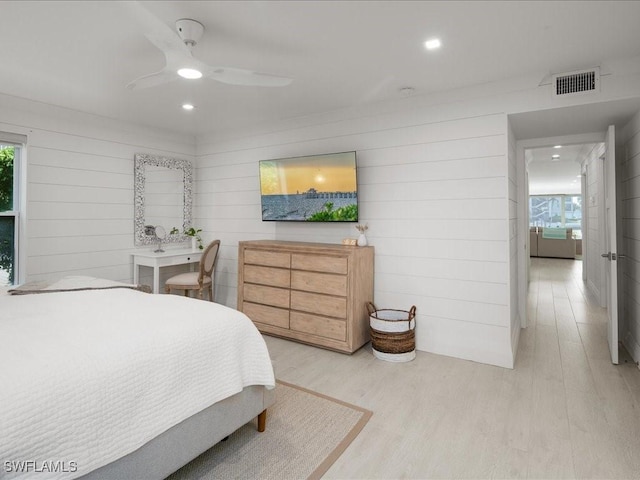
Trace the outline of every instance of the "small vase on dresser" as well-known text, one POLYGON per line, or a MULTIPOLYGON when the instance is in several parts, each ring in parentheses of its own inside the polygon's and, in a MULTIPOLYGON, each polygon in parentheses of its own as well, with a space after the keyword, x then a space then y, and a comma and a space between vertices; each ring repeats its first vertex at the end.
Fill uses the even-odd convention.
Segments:
POLYGON ((368 231, 368 225, 366 224, 358 224, 354 227, 360 232, 359 236, 357 240, 357 245, 360 246, 367 246, 368 244, 367 237, 366 239, 365 233, 367 229, 368 231))

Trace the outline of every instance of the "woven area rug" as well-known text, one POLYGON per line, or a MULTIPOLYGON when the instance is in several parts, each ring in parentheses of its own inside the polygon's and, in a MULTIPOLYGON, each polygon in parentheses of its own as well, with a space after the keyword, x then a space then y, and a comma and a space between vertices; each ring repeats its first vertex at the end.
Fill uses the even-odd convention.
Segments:
POLYGON ((279 380, 276 387, 276 403, 268 411, 265 433, 258 433, 254 422, 249 423, 232 434, 228 440, 219 443, 170 476, 167 480, 190 479, 206 480, 215 479, 317 479, 321 477, 356 437, 371 417, 372 412, 279 380))

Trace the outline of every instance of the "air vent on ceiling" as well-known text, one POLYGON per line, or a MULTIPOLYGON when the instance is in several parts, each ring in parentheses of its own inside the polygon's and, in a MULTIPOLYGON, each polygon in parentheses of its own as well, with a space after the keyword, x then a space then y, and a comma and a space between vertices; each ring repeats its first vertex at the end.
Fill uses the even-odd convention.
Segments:
POLYGON ((599 92, 600 88, 600 76, 599 67, 587 70, 577 71, 553 75, 552 79, 553 95, 558 96, 599 92))

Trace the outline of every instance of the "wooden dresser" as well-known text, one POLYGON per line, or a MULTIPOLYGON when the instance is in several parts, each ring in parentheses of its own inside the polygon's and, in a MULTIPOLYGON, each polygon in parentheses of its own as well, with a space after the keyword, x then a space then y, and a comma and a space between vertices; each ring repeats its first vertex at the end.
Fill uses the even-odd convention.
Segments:
POLYGON ((374 247, 361 247, 330 244, 259 240, 239 242, 238 289, 237 308, 248 316, 261 332, 339 351, 352 353, 369 341, 369 320, 366 304, 373 301, 373 279, 374 247))

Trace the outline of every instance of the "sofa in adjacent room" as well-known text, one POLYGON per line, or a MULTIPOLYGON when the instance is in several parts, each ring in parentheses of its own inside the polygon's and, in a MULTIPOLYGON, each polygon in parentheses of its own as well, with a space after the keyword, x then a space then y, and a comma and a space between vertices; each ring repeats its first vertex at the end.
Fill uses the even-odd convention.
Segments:
POLYGON ((572 228, 530 227, 530 256, 535 257, 566 258, 574 259, 576 255, 576 241, 573 237, 572 228))

